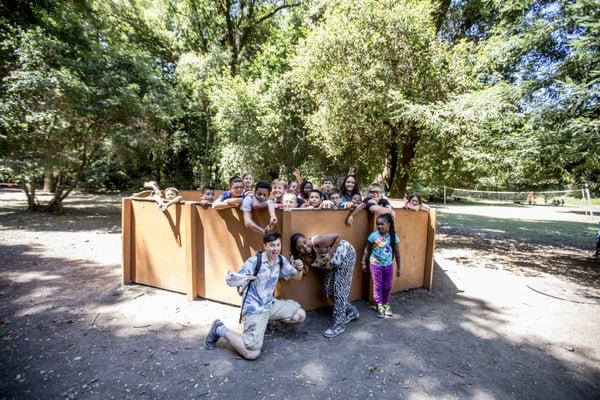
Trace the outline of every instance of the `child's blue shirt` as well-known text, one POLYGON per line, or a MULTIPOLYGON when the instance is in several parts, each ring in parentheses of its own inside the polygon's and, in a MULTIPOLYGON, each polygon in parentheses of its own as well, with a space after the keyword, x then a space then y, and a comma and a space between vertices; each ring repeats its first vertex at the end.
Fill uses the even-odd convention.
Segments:
MULTIPOLYGON (((368 240, 372 245, 372 249, 369 261, 370 265, 375 265, 385 267, 393 264, 393 255, 391 243, 390 234, 389 233, 384 236, 381 235, 378 231, 374 231, 369 235, 368 240)), ((396 243, 399 243, 399 239, 396 234, 396 243)))

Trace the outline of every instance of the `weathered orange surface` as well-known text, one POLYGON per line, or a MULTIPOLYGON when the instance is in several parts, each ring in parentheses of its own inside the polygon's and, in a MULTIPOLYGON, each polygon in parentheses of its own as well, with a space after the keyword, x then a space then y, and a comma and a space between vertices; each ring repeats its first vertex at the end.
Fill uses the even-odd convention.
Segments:
MULTIPOLYGON (((225 274, 227 270, 237 271, 246 259, 262 248, 262 237, 244 226, 242 212, 238 209, 215 210, 190 201, 170 206, 166 213, 161 212, 153 201, 123 199, 123 282, 144 284, 187 294, 189 298, 201 297, 230 304, 240 305, 240 298, 235 289, 225 285, 225 274)), ((275 230, 282 234, 282 252, 286 257, 290 255, 290 237, 297 232, 310 236, 331 232, 338 233, 355 247, 357 256, 350 296, 351 301, 370 297, 370 275, 361 271, 360 262, 368 234, 375 230, 374 217, 365 211, 355 216, 352 227, 344 223, 348 210, 322 210, 296 209, 292 210, 277 210, 278 223, 275 230)), ((405 289, 424 287, 431 289, 435 230, 435 209, 428 213, 409 210, 395 209, 395 222, 401 250, 401 278, 394 277, 393 293, 405 289)), ((322 271, 312 269, 299 281, 280 281, 276 289, 276 296, 298 300, 307 311, 331 304, 324 295, 322 271)), ((253 219, 261 226, 268 223, 267 210, 253 211, 253 219)), ((188 196, 188 192, 182 192, 186 200, 190 197, 196 200, 195 196, 188 196)))

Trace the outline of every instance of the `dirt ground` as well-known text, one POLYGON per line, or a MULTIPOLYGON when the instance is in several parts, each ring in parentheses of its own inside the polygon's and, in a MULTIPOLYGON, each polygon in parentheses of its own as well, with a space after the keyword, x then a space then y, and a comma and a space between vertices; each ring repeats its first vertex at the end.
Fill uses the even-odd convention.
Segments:
POLYGON ((330 319, 328 310, 309 312, 307 323, 293 327, 276 325, 272 335, 266 338, 262 356, 255 362, 243 361, 221 342, 214 351, 204 350, 200 343, 215 316, 237 330, 238 308, 202 300, 188 302, 184 295, 136 285, 120 286, 120 202, 117 196, 74 195, 66 201, 66 214, 59 216, 23 213, 24 195, 13 190, 0 190, 0 399, 116 398, 287 399, 399 398, 414 399, 600 399, 600 263, 590 255, 593 242, 576 235, 579 224, 565 234, 540 234, 543 224, 582 223, 593 231, 595 221, 575 213, 560 220, 560 211, 537 217, 535 209, 459 207, 440 208, 433 291, 413 290, 393 296, 394 318, 378 319, 366 302, 356 302, 362 317, 348 325, 346 332, 333 340, 321 336, 330 319))

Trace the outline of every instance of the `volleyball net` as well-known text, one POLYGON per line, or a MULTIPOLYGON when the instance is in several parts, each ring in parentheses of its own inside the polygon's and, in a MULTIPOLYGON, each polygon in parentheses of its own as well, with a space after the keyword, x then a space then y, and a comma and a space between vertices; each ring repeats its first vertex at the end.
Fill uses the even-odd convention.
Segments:
POLYGON ((509 203, 535 205, 554 206, 558 207, 563 206, 580 208, 584 210, 586 214, 593 216, 594 214, 590 193, 588 188, 573 189, 550 191, 491 191, 455 188, 444 186, 444 205, 449 201, 462 201, 488 203, 490 204, 499 203, 509 203))

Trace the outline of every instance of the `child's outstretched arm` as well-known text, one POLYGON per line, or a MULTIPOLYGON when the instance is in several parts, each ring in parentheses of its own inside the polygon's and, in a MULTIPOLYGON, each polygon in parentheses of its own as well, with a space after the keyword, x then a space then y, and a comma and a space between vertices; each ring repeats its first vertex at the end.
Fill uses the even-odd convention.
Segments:
POLYGON ((265 229, 257 225, 252 218, 251 211, 244 211, 243 214, 244 224, 245 226, 262 235, 266 234, 265 233, 265 229))
POLYGON ((369 209, 369 211, 375 214, 376 216, 384 214, 389 214, 394 215, 394 212, 392 208, 390 208, 378 205, 372 205, 369 209))
POLYGON ((350 226, 352 225, 353 221, 353 217, 357 214, 364 209, 365 209, 366 205, 365 203, 361 203, 353 209, 352 210, 347 217, 345 223, 350 226))
POLYGON ((420 210, 425 211, 429 211, 430 209, 430 207, 424 203, 421 203, 420 208, 420 210))
POLYGON ((364 272, 365 271, 367 270, 366 266, 372 250, 372 243, 369 241, 368 241, 363 253, 361 263, 361 268, 364 272))
POLYGON ((129 197, 134 199, 137 198, 150 198, 150 197, 153 192, 149 190, 145 190, 137 193, 134 193, 129 197))
POLYGON ((183 196, 179 195, 178 196, 172 199, 166 203, 164 203, 161 205, 159 205, 159 209, 164 212, 166 212, 167 208, 172 204, 177 203, 183 200, 183 196))
POLYGON ((276 224, 277 224, 278 220, 275 213, 275 203, 271 201, 267 201, 268 210, 270 218, 269 226, 272 227, 276 224))
POLYGON ((216 209, 220 209, 231 208, 240 206, 243 200, 242 198, 230 198, 222 201, 220 196, 218 199, 213 202, 212 208, 216 209))

